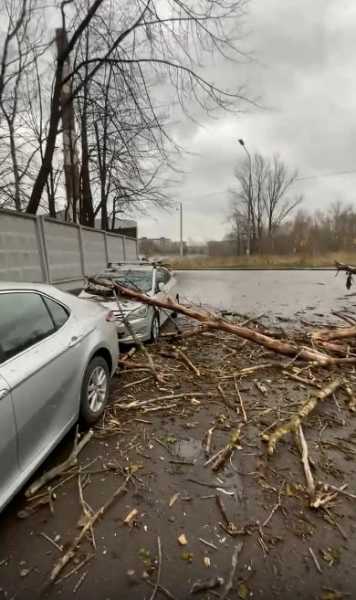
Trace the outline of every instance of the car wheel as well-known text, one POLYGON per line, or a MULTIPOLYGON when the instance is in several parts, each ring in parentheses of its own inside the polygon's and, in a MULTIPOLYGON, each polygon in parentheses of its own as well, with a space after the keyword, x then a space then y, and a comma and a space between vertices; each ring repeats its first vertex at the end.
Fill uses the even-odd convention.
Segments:
POLYGON ((86 424, 91 425, 97 421, 103 413, 108 400, 110 377, 108 365, 104 358, 98 356, 90 362, 85 372, 82 384, 80 414, 81 418, 86 424))
POLYGON ((150 341, 153 343, 157 343, 158 339, 159 339, 160 331, 159 318, 157 314, 155 314, 152 320, 150 341))

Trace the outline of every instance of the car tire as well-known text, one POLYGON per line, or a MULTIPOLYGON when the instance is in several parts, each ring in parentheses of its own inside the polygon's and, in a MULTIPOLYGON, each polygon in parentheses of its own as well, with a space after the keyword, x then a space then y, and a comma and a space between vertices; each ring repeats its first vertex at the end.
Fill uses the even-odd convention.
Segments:
POLYGON ((109 368, 107 363, 104 358, 97 356, 88 365, 83 378, 81 393, 80 418, 87 425, 91 425, 97 422, 102 415, 108 402, 110 378, 109 368))
POLYGON ((153 343, 157 343, 158 340, 160 335, 160 330, 159 317, 157 313, 154 313, 153 319, 152 320, 151 327, 150 342, 153 343))

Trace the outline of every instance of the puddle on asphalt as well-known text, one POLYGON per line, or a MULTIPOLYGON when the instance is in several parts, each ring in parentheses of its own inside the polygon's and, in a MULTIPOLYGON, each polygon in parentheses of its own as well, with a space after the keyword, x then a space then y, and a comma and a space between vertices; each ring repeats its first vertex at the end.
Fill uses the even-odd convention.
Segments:
POLYGON ((189 438, 185 439, 177 440, 175 447, 175 455, 180 459, 189 461, 193 461, 197 459, 201 455, 202 451, 202 446, 201 441, 193 438, 189 438))
POLYGON ((240 502, 243 496, 242 493, 243 487, 241 478, 237 471, 236 466, 234 468, 231 462, 227 461, 225 468, 221 469, 218 473, 212 473, 209 467, 206 470, 203 466, 206 460, 206 457, 200 440, 191 438, 177 440, 174 446, 174 456, 180 460, 194 463, 190 475, 195 477, 201 481, 206 481, 207 484, 215 484, 217 489, 225 498, 229 497, 236 502, 240 502))

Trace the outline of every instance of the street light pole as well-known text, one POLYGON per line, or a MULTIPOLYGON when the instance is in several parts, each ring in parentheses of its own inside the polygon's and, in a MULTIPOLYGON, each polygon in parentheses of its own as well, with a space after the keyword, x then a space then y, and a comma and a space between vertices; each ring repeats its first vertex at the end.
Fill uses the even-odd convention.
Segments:
POLYGON ((179 206, 180 214, 180 257, 182 257, 184 256, 183 237, 183 210, 182 203, 181 201, 179 206))
POLYGON ((238 141, 245 151, 248 157, 249 163, 249 173, 248 196, 248 203, 247 226, 247 241, 246 254, 249 255, 251 250, 250 243, 251 216, 252 200, 251 196, 252 190, 252 165, 251 156, 247 148, 243 139, 239 139, 238 141))

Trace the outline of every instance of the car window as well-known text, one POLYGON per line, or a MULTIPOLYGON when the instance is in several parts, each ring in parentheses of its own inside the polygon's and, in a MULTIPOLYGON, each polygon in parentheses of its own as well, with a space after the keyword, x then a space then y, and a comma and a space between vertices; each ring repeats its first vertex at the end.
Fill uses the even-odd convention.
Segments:
POLYGON ((162 282, 163 283, 165 284, 169 282, 170 276, 169 272, 165 269, 157 269, 157 274, 156 278, 157 284, 162 282))
POLYGON ((49 310, 54 322, 57 329, 63 326, 66 321, 68 320, 69 316, 68 312, 63 306, 59 304, 55 301, 49 298, 45 297, 43 299, 49 310))
POLYGON ((144 270, 139 270, 130 269, 126 270, 123 270, 119 272, 109 274, 111 273, 104 274, 97 276, 98 279, 108 277, 112 278, 115 282, 131 289, 146 292, 150 291, 152 288, 152 284, 153 274, 152 269, 144 270))
POLYGON ((43 339, 55 331, 55 327, 52 319, 40 295, 35 293, 4 293, 0 294, 0 361, 3 362, 43 339))

